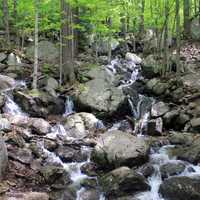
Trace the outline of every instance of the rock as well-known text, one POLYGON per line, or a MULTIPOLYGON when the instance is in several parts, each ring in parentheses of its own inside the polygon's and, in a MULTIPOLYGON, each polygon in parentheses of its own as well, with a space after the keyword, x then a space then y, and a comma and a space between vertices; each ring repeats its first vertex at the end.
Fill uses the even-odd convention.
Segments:
POLYGON ((2 179, 5 174, 7 168, 8 162, 8 155, 6 146, 5 142, 4 142, 2 137, 0 133, 0 180, 2 179))
POLYGON ((4 61, 7 57, 7 55, 6 54, 2 52, 1 54, 0 52, 0 62, 4 61))
POLYGON ((149 185, 147 184, 146 180, 142 175, 138 174, 129 168, 127 167, 120 167, 108 173, 102 177, 100 179, 100 185, 102 186, 103 192, 106 194, 104 195, 110 199, 111 199, 115 197, 119 197, 125 195, 132 194, 150 189, 149 185))
POLYGON ((143 176, 147 178, 151 176, 152 176, 155 171, 154 166, 152 164, 148 163, 144 165, 140 168, 139 168, 138 172, 143 175, 143 176))
POLYGON ((0 96, 0 109, 4 106, 5 102, 6 98, 5 100, 5 96, 1 95, 0 96))
POLYGON ((194 18, 191 23, 191 30, 190 28, 192 39, 196 40, 200 40, 200 28, 199 19, 198 18, 194 18))
POLYGON ((10 77, 2 75, 0 75, 0 90, 4 90, 9 89, 14 87, 16 83, 14 79, 10 77))
POLYGON ((63 189, 71 182, 68 174, 64 168, 63 170, 63 167, 48 165, 49 166, 45 166, 40 169, 40 172, 44 178, 45 182, 53 188, 58 189, 63 189))
POLYGON ((193 129, 194 130, 198 132, 200 132, 200 118, 193 118, 191 121, 191 125, 193 129))
POLYGON ((77 98, 76 105, 78 111, 87 111, 91 112, 92 111, 99 114, 100 115, 108 117, 108 115, 112 115, 115 113, 127 113, 127 106, 125 106, 127 101, 126 97, 123 93, 122 89, 119 89, 114 86, 111 82, 111 77, 108 77, 108 75, 105 70, 99 67, 94 69, 88 74, 94 79, 86 83, 84 89, 77 98))
POLYGON ((92 162, 88 162, 90 163, 86 163, 81 166, 81 173, 82 171, 85 175, 86 174, 91 177, 92 176, 97 176, 96 170, 97 168, 96 164, 92 162))
POLYGON ((33 158, 32 154, 30 150, 26 148, 21 149, 21 148, 12 147, 11 150, 9 147, 8 152, 9 157, 20 162, 21 163, 26 164, 30 164, 32 162, 33 158))
POLYGON ((51 131, 51 126, 48 122, 41 118, 33 118, 31 119, 31 123, 30 127, 32 128, 33 132, 39 135, 45 135, 51 131))
POLYGON ((184 171, 186 167, 185 164, 181 163, 167 163, 163 165, 160 168, 161 175, 162 179, 165 179, 171 176, 179 175, 180 174, 184 171))
POLYGON ((199 200, 200 198, 200 180, 199 178, 195 179, 188 177, 184 177, 173 177, 165 180, 161 185, 159 191, 162 195, 165 198, 171 200, 188 200, 190 199, 195 200, 199 200))
POLYGON ((16 192, 11 192, 7 194, 5 198, 5 200, 23 200, 21 199, 26 200, 49 200, 49 195, 47 193, 37 192, 28 192, 24 193, 16 192))
MULTIPOLYGON (((59 53, 59 51, 57 47, 56 49, 56 45, 48 41, 40 41, 38 45, 39 45, 38 54, 39 60, 41 60, 46 63, 50 64, 54 64, 58 63, 59 53)), ((34 57, 34 45, 29 48, 28 48, 26 53, 29 58, 33 59, 34 57)))
POLYGON ((194 138, 193 134, 187 133, 176 132, 172 132, 172 134, 170 134, 169 139, 170 143, 173 145, 187 145, 187 146, 192 144, 193 142, 193 136, 194 138))
POLYGON ((70 136, 75 138, 79 138, 87 136, 90 132, 91 131, 93 132, 99 128, 98 125, 99 120, 92 114, 83 112, 81 113, 76 113, 67 117, 65 120, 65 125, 64 125, 66 130, 68 131, 70 136))
POLYGON ((151 116, 153 117, 157 117, 155 118, 160 117, 162 116, 169 111, 169 109, 168 105, 163 102, 158 102, 154 104, 151 109, 151 116))
POLYGON ((146 78, 152 78, 158 75, 161 68, 161 67, 158 60, 155 59, 154 55, 150 55, 148 56, 143 60, 142 65, 142 69, 143 73, 146 78))
POLYGON ((179 115, 179 110, 172 110, 168 112, 163 116, 164 126, 168 128, 173 128, 174 127, 174 123, 176 119, 179 115))
POLYGON ((11 125, 9 121, 7 120, 9 119, 4 118, 0 118, 0 130, 3 131, 10 131, 11 129, 11 125))
POLYGON ((0 71, 1 73, 5 71, 4 70, 8 67, 4 64, 0 63, 0 71))
POLYGON ((83 161, 87 159, 87 157, 85 157, 85 156, 81 154, 81 150, 80 148, 78 149, 72 146, 73 147, 67 146, 59 146, 56 150, 56 154, 60 157, 62 161, 66 163, 69 162, 79 162, 83 161))
POLYGON ((98 139, 97 144, 94 149, 92 153, 92 160, 93 160, 98 164, 99 164, 101 168, 114 168, 118 166, 130 166, 130 167, 144 163, 148 158, 149 147, 145 142, 143 138, 139 138, 131 135, 127 133, 119 131, 115 130, 117 131, 111 131, 104 134, 98 139))
POLYGON ((142 59, 140 57, 133 53, 128 53, 130 52, 126 53, 126 57, 125 55, 126 60, 131 61, 136 64, 141 64, 142 63, 142 59))
POLYGON ((163 122, 161 117, 160 117, 156 119, 149 120, 147 124, 147 134, 151 136, 161 136, 162 134, 163 126, 163 122))
POLYGON ((54 115, 63 114, 65 109, 65 104, 64 100, 61 99, 53 96, 46 92, 40 91, 27 91, 23 92, 19 91, 15 91, 14 94, 14 98, 16 103, 18 103, 21 108, 27 113, 31 115, 29 116, 36 117, 41 117, 46 118, 49 114, 54 115))

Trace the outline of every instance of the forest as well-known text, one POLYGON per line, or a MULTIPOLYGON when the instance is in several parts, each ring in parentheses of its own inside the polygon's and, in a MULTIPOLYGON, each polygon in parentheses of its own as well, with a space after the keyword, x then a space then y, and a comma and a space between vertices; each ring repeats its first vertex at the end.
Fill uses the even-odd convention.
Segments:
POLYGON ((0 189, 0 200, 190 200, 200 200, 200 0, 0 0, 0 189))

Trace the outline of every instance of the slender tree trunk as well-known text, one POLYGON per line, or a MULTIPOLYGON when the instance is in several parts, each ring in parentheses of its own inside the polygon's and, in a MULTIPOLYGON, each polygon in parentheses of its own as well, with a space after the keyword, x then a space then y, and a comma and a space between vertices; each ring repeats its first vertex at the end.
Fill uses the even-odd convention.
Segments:
POLYGON ((112 20, 110 17, 108 20, 108 24, 110 32, 109 31, 108 45, 108 61, 111 62, 112 52, 112 47, 111 45, 112 41, 111 43, 112 39, 112 34, 111 30, 112 26, 112 20))
POLYGON ((169 6, 168 2, 169 4, 168 0, 165 0, 165 20, 164 35, 164 68, 163 75, 166 75, 166 72, 170 71, 169 70, 169 55, 168 40, 168 24, 169 10, 169 6))
POLYGON ((190 36, 190 0, 184 0, 184 36, 187 38, 191 37, 190 36))
POLYGON ((13 16, 16 21, 17 15, 17 0, 13 0, 13 16))
POLYGON ((33 80, 32 87, 33 89, 37 89, 37 85, 38 71, 38 40, 39 24, 39 0, 35 0, 35 48, 34 61, 34 65, 33 80))
POLYGON ((176 54, 176 60, 177 72, 179 75, 181 70, 180 65, 180 33, 181 35, 180 28, 180 4, 179 0, 176 0, 176 37, 177 41, 176 54))
POLYGON ((10 34, 9 19, 9 13, 8 4, 8 0, 3 0, 3 18, 4 22, 5 30, 7 41, 8 46, 10 47, 10 34))
POLYGON ((140 20, 140 24, 139 31, 140 35, 143 35, 144 33, 144 19, 145 5, 145 0, 141 0, 141 11, 140 20))
POLYGON ((62 32, 60 29, 60 62, 59 77, 59 83, 61 87, 62 83, 63 70, 62 55, 62 50, 63 52, 62 47, 63 49, 62 44, 63 46, 62 39, 62 32))
POLYGON ((69 83, 73 84, 75 80, 74 66, 73 54, 74 56, 73 39, 73 31, 72 22, 73 24, 72 17, 72 12, 70 6, 65 0, 61 0, 61 6, 62 18, 61 16, 62 22, 61 24, 62 36, 63 47, 62 52, 62 60, 64 76, 64 81, 68 81, 69 83))

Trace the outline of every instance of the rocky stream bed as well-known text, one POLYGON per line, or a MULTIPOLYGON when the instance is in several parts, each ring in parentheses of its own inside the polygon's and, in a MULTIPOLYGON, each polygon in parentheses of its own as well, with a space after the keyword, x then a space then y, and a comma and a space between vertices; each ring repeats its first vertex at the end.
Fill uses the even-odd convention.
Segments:
POLYGON ((11 78, 8 72, 0 76, 0 106, 1 110, 0 123, 1 136, 0 141, 0 176, 2 180, 0 184, 0 199, 9 200, 116 200, 200 200, 200 168, 199 164, 200 156, 200 114, 199 68, 195 69, 195 73, 190 72, 178 77, 173 75, 163 78, 153 77, 146 80, 144 72, 151 70, 151 66, 147 66, 142 59, 135 54, 127 53, 124 59, 120 58, 114 59, 111 64, 92 69, 86 75, 91 78, 85 83, 84 88, 78 94, 69 96, 57 93, 58 83, 54 78, 46 78, 40 82, 41 90, 37 92, 31 91, 26 80, 18 81, 19 77, 11 78))

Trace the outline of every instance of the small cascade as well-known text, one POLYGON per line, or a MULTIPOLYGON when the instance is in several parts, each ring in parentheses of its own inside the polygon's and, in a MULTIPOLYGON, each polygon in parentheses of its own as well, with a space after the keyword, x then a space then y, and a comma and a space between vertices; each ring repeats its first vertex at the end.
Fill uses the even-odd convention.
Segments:
POLYGON ((65 104, 65 114, 64 112, 63 116, 68 116, 74 113, 75 112, 74 109, 74 105, 73 101, 70 96, 67 96, 65 104))

